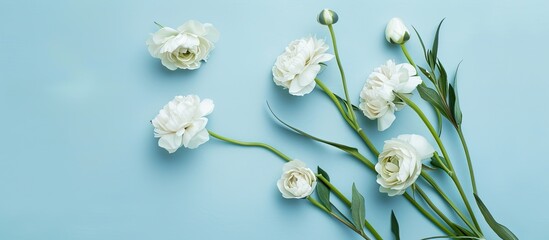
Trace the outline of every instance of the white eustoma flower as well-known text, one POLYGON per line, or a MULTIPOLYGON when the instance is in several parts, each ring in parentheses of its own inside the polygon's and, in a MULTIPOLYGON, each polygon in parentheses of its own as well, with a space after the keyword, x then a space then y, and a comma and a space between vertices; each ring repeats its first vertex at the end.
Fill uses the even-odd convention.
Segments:
POLYGON ((323 40, 312 37, 295 40, 293 41, 286 47, 285 52, 278 57, 272 69, 273 79, 275 84, 289 89, 289 93, 296 96, 302 96, 312 91, 316 85, 315 79, 321 68, 320 63, 328 61, 332 59, 334 55, 327 53, 328 46, 323 40))
POLYGON ((304 198, 310 195, 314 190, 316 186, 317 182, 316 176, 312 170, 306 167, 305 163, 297 159, 284 164, 283 169, 283 173, 280 179, 278 180, 277 185, 278 188, 284 198, 304 198))
POLYGON ((396 118, 394 112, 403 108, 404 104, 396 97, 394 93, 408 94, 412 92, 422 81, 413 66, 407 63, 397 64, 392 60, 388 60, 385 64, 375 69, 369 76, 360 94, 360 103, 359 107, 363 112, 365 116, 372 120, 378 119, 378 130, 383 131, 390 127, 396 118))
POLYGON ((154 127, 155 137, 159 138, 158 145, 163 148, 172 153, 182 146, 192 149, 195 148, 209 140, 209 134, 205 127, 208 121, 205 116, 209 115, 214 109, 213 101, 209 99, 205 99, 201 101, 199 97, 195 95, 188 95, 186 96, 177 96, 162 108, 157 116, 151 121, 154 127))
POLYGON ((386 27, 385 33, 386 39, 388 42, 396 44, 403 44, 407 41, 409 40, 410 36, 409 31, 403 22, 400 18, 391 18, 386 27))
POLYGON ((434 152, 434 148, 428 142, 424 137, 418 135, 406 134, 386 141, 382 151, 378 158, 378 163, 374 166, 377 173, 377 183, 380 184, 380 192, 388 193, 389 196, 393 196, 403 194, 407 188, 413 184, 421 173, 422 163, 423 159, 431 158, 434 152))
POLYGON ((153 34, 146 42, 149 52, 153 57, 161 59, 162 64, 167 68, 171 70, 182 69, 198 69, 201 65, 201 61, 206 61, 210 53, 219 37, 219 32, 214 28, 212 24, 207 23, 203 24, 194 20, 189 20, 176 29, 167 27, 163 27, 153 34))

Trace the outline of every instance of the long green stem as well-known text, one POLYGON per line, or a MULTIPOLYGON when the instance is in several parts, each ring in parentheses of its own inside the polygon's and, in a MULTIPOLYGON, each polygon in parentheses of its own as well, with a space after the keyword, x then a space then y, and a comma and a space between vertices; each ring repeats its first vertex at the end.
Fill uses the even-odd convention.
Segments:
POLYGON ((245 146, 251 146, 264 148, 272 152, 280 157, 287 162, 292 161, 292 158, 291 158, 275 148, 267 144, 259 142, 247 142, 236 140, 222 136, 208 129, 208 133, 212 136, 218 139, 231 143, 238 145, 245 146))
POLYGON ((432 177, 426 173, 427 172, 422 171, 421 175, 439 194, 454 211, 471 230, 478 236, 482 236, 482 234, 478 231, 474 225, 470 223, 468 219, 465 216, 453 202, 442 190, 440 187, 432 177))
POLYGON ((417 191, 422 197, 425 201, 433 210, 438 215, 442 218, 444 222, 446 222, 454 231, 458 232, 460 231, 446 215, 434 204, 422 189, 418 186, 416 188, 417 191))
POLYGON ((411 203, 426 217, 440 229, 444 232, 449 235, 454 235, 455 233, 450 230, 439 221, 432 215, 428 212, 411 196, 407 193, 403 193, 404 197, 411 203))
POLYGON ((405 45, 405 43, 401 44, 400 43, 401 50, 402 48, 403 53, 411 65, 415 68, 416 68, 416 64, 414 62, 407 49, 405 45))
POLYGON ((338 99, 328 87, 319 79, 314 79, 317 84, 323 91, 332 101, 336 106, 340 112, 340 113, 345 120, 355 131, 374 155, 377 156, 379 155, 379 152, 368 137, 366 135, 362 129, 357 122, 353 122, 345 112, 342 107, 338 99))
MULTIPOLYGON (((436 131, 428 119, 418 106, 415 103, 405 96, 401 94, 395 93, 402 100, 415 111, 422 120, 429 130, 439 147, 442 152, 444 157, 447 161, 449 169, 453 172, 455 172, 450 159, 443 144, 436 131)), ((478 222, 476 218, 469 202, 458 178, 456 174, 450 176, 455 184, 462 199, 477 229, 481 232, 478 222)))
POLYGON ((333 27, 334 26, 330 24, 328 26, 332 40, 333 48, 334 48, 334 52, 338 66, 341 76, 345 95, 347 103, 346 104, 349 118, 355 123, 355 127, 359 127, 356 124, 356 118, 352 108, 350 98, 348 92, 345 75, 340 58, 337 46, 337 43, 335 33, 333 27))
POLYGON ((474 172, 470 155, 466 141, 462 130, 460 126, 459 125, 456 129, 463 147, 466 157, 467 162, 468 164, 468 168, 471 180, 472 187, 475 194, 478 194, 476 184, 474 172))
MULTIPOLYGON (((317 178, 325 184, 340 200, 344 202, 345 205, 350 208, 352 203, 351 202, 351 201, 342 194, 337 187, 336 187, 322 175, 321 174, 317 174, 317 178)), ((365 221, 365 225, 368 230, 374 235, 375 239, 381 240, 383 239, 371 224, 366 220, 365 221)))
POLYGON ((331 99, 334 104, 338 109, 340 113, 340 115, 344 118, 346 122, 354 128, 354 124, 345 111, 342 107, 338 99, 335 95, 319 78, 315 79, 316 84, 320 87, 327 96, 331 99))

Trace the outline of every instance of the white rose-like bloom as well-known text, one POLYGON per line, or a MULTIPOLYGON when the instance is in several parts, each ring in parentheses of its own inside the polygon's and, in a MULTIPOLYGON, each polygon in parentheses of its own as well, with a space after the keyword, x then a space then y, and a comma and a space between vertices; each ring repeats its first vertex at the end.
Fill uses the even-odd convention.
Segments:
POLYGON ((201 101, 199 97, 195 95, 188 95, 186 96, 177 96, 162 108, 159 113, 151 122, 154 127, 155 137, 159 138, 158 145, 163 148, 172 153, 182 146, 192 149, 195 148, 209 140, 209 134, 205 127, 208 121, 205 116, 209 115, 214 109, 213 101, 209 99, 205 99, 201 101))
POLYGON ((403 194, 407 188, 413 184, 421 173, 422 164, 422 160, 433 157, 434 149, 423 136, 409 134, 405 134, 386 141, 382 151, 379 156, 375 169, 377 173, 377 183, 380 184, 380 192, 388 193, 389 196, 393 196, 403 194))
POLYGON ((197 21, 189 20, 176 29, 167 27, 163 27, 153 34, 146 42, 149 52, 153 57, 161 59, 162 64, 167 68, 171 70, 182 69, 198 69, 201 65, 201 61, 206 61, 210 52, 214 47, 214 43, 219 39, 219 32, 214 28, 212 24, 207 23, 203 24, 197 21))
POLYGON ((395 44, 403 44, 407 41, 409 40, 410 36, 408 29, 400 18, 391 18, 386 27, 385 33, 386 39, 389 42, 395 44))
POLYGON ((315 79, 321 68, 320 63, 328 61, 332 59, 334 55, 325 52, 328 50, 328 46, 323 40, 312 37, 293 40, 286 48, 284 53, 277 57, 277 59, 272 69, 273 79, 275 84, 289 89, 289 93, 296 96, 302 96, 311 92, 314 88, 316 86, 315 79))
POLYGON ((312 170, 306 167, 305 163, 297 159, 284 164, 283 169, 283 173, 281 177, 277 182, 277 186, 283 197, 288 199, 293 198, 304 198, 310 195, 314 190, 316 186, 317 182, 316 176, 312 170))
POLYGON ((378 119, 378 130, 383 131, 390 127, 396 118, 394 112, 403 108, 404 104, 397 99, 393 92, 407 94, 411 93, 422 81, 413 66, 407 63, 397 64, 392 60, 388 60, 385 64, 375 69, 369 76, 360 94, 360 103, 359 107, 363 112, 365 116, 372 120, 378 119))

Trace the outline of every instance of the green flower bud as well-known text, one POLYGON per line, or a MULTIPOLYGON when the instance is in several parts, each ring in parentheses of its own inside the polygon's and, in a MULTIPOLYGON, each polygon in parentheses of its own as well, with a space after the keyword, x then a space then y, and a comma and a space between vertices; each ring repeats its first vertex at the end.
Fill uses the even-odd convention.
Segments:
POLYGON ((325 25, 331 25, 337 23, 338 19, 338 17, 337 13, 332 10, 328 9, 323 9, 319 14, 317 19, 320 24, 325 25))

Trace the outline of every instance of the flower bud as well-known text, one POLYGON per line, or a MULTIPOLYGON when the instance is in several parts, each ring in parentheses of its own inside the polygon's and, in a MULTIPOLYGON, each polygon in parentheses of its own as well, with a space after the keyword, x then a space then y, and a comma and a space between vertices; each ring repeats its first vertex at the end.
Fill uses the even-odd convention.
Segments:
POLYGON ((330 9, 323 9, 319 14, 317 19, 320 24, 325 25, 331 25, 337 23, 338 19, 338 17, 337 13, 330 9))
POLYGON ((400 18, 392 18, 388 23, 385 32, 386 40, 391 43, 396 44, 404 44, 405 42, 409 40, 410 36, 409 32, 407 28, 400 18))

